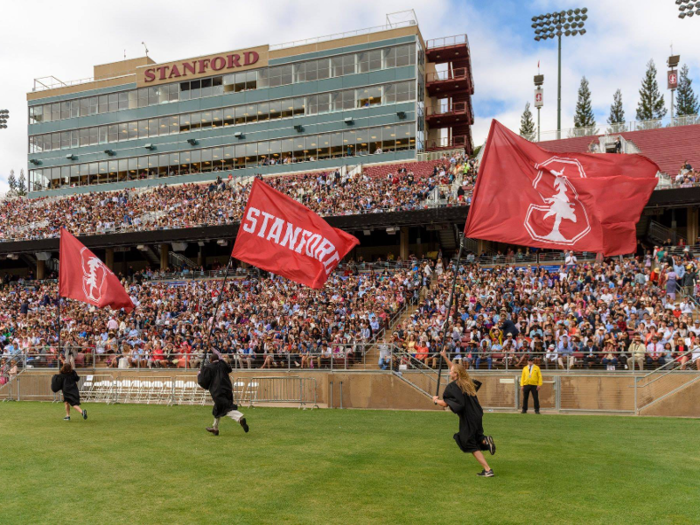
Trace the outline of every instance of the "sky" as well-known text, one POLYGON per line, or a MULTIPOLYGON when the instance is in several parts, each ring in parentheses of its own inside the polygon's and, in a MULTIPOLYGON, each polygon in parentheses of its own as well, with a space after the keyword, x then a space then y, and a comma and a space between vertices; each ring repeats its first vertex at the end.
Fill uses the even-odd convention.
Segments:
POLYGON ((700 92, 700 16, 680 20, 675 0, 356 0, 352 2, 319 2, 315 0, 199 0, 194 3, 157 0, 121 0, 117 3, 100 0, 36 0, 9 3, 3 7, 3 29, 0 33, 0 65, 4 73, 0 85, 0 109, 10 110, 8 129, 0 130, 0 194, 5 193, 8 172, 27 170, 27 116, 26 93, 32 90, 34 79, 51 75, 65 81, 91 77, 93 65, 143 56, 145 41, 154 61, 163 62, 266 44, 276 44, 386 24, 386 14, 414 8, 424 39, 468 34, 473 61, 475 122, 473 132, 475 146, 484 143, 492 118, 516 130, 526 102, 532 102, 538 60, 545 78, 541 127, 544 139, 556 126, 557 41, 534 42, 531 17, 556 10, 588 7, 587 35, 564 38, 562 57, 562 128, 572 128, 577 91, 582 76, 589 78, 596 121, 604 125, 615 90, 621 89, 627 121, 634 120, 640 84, 650 58, 655 61, 659 74, 658 80, 669 106, 669 93, 665 88, 666 60, 672 49, 690 69, 696 93, 700 92))

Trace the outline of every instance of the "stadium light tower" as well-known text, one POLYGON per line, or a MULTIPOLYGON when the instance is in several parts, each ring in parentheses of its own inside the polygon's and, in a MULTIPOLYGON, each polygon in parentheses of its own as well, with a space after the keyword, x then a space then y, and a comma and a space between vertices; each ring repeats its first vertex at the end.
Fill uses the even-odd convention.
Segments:
POLYGON ((7 122, 9 118, 9 111, 5 109, 1 110, 0 111, 0 129, 6 129, 7 127, 7 122))
POLYGON ((586 32, 584 25, 587 18, 588 9, 584 7, 563 11, 549 13, 532 17, 533 22, 532 27, 535 31, 535 41, 558 38, 558 90, 557 113, 557 138, 561 139, 561 46, 562 36, 569 36, 584 35, 586 32))
POLYGON ((679 7, 679 18, 683 19, 687 17, 691 18, 695 15, 700 16, 700 1, 696 0, 676 0, 676 3, 679 7))

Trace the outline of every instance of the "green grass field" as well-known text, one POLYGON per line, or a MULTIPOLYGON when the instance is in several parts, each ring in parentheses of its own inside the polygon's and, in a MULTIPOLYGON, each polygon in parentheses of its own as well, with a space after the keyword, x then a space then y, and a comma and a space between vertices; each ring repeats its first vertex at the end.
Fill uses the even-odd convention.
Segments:
POLYGON ((252 431, 246 435, 234 421, 222 420, 219 438, 203 431, 211 423, 210 408, 86 404, 90 418, 63 422, 63 406, 44 403, 0 403, 0 522, 5 523, 411 523, 607 523, 700 523, 700 460, 694 441, 700 430, 700 420, 616 417, 486 414, 484 424, 499 446, 496 456, 487 456, 497 476, 488 480, 476 477, 479 467, 474 458, 459 451, 452 438, 458 418, 450 413, 427 412, 271 409, 244 409, 252 431))

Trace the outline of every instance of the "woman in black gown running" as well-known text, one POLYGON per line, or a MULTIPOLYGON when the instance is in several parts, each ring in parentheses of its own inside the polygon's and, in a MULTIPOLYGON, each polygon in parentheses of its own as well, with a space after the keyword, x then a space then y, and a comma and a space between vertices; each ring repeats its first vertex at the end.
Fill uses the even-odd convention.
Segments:
POLYGON ((448 407, 459 416, 459 432, 454 435, 454 439, 461 450, 466 453, 472 453, 475 458, 483 467, 483 471, 478 476, 493 478, 494 474, 481 451, 489 450, 491 455, 495 454, 496 448, 492 437, 484 435, 482 424, 483 411, 476 394, 481 385, 480 381, 472 380, 468 373, 462 365, 451 362, 444 350, 441 354, 445 360, 450 371, 449 376, 451 380, 443 392, 443 401, 437 396, 433 397, 434 403, 444 407, 448 407))

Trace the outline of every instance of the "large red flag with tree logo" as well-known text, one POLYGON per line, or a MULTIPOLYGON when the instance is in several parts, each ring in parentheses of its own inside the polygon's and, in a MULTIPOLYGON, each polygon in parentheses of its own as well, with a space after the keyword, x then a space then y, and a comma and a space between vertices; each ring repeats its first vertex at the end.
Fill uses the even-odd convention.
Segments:
POLYGON ((59 296, 73 299, 102 308, 109 306, 115 310, 123 308, 128 312, 134 309, 134 304, 119 280, 109 268, 66 229, 62 228, 60 237, 59 266, 59 296))
POLYGON ((285 277, 298 283, 317 289, 322 288, 328 277, 347 253, 360 242, 357 238, 339 229, 332 227, 318 215, 288 196, 270 187, 260 180, 255 178, 247 203, 232 253, 233 257, 262 269, 285 277))
POLYGON ((547 151, 515 134, 494 120, 491 126, 479 172, 465 229, 465 237, 534 247, 602 253, 608 256, 636 252, 636 224, 657 183, 658 165, 641 155, 615 154, 555 153, 547 151))

